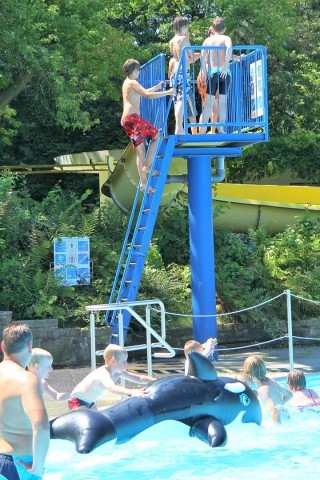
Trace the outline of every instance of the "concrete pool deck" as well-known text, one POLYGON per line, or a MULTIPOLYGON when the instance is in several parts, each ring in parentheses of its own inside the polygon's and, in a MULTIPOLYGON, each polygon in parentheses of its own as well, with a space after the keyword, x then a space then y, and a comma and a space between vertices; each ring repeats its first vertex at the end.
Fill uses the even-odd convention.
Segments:
MULTIPOLYGON (((243 362, 246 357, 253 354, 258 354, 262 355, 266 363, 269 375, 273 377, 279 377, 284 376, 290 371, 289 356, 289 352, 287 348, 281 349, 271 349, 255 350, 248 352, 248 350, 230 350, 219 353, 219 359, 215 364, 218 375, 234 377, 235 374, 242 369, 243 362)), ((76 368, 67 367, 63 368, 55 368, 50 375, 49 384, 60 392, 71 392, 74 387, 91 371, 90 365, 76 368)), ((313 373, 320 372, 320 342, 318 346, 300 347, 294 347, 293 355, 294 367, 301 370, 305 373, 313 373)), ((173 358, 153 358, 153 373, 160 378, 167 375, 184 374, 184 362, 185 360, 183 355, 178 355, 173 358)), ((56 402, 45 395, 45 401, 48 412, 50 418, 60 415, 68 411, 67 402, 56 402)), ((147 364, 146 360, 130 361, 130 352, 128 370, 142 374, 147 374, 147 364)), ((122 398, 118 395, 108 394, 97 402, 99 408, 115 403, 122 398)), ((97 366, 102 365, 102 357, 97 357, 97 366)), ((135 388, 139 385, 133 385, 135 388)))

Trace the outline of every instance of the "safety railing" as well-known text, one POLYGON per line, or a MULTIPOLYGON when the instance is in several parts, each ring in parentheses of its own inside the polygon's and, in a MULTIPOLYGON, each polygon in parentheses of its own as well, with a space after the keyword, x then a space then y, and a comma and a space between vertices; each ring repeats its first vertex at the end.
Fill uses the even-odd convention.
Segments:
POLYGON ((154 353, 154 355, 169 358, 175 356, 175 351, 166 341, 166 331, 165 310, 163 302, 157 299, 151 300, 136 301, 86 306, 86 311, 90 312, 91 362, 91 367, 93 371, 96 367, 96 351, 95 328, 96 319, 95 318, 97 312, 119 311, 117 316, 118 322, 119 338, 118 344, 124 347, 124 338, 123 311, 128 311, 131 316, 141 325, 145 328, 146 336, 146 343, 137 345, 127 346, 125 347, 127 351, 146 350, 147 354, 148 375, 152 377, 152 349, 157 348, 167 349, 167 353, 154 353), (160 334, 151 326, 151 308, 154 304, 160 307, 160 334), (134 309, 139 306, 145 306, 145 321, 134 309), (152 335, 158 342, 152 342, 152 335))
MULTIPOLYGON (((156 99, 149 99, 142 97, 140 103, 141 117, 146 120, 159 129, 163 128, 163 135, 167 136, 167 131, 166 114, 168 98, 164 96, 156 99)), ((165 82, 166 77, 165 72, 165 58, 163 54, 159 54, 141 67, 139 77, 139 81, 143 87, 147 89, 153 87, 161 82, 165 82)))
MULTIPOLYGON (((268 140, 268 103, 267 80, 267 61, 266 48, 262 46, 249 46, 235 45, 232 50, 232 56, 229 66, 229 79, 227 90, 226 99, 224 98, 225 92, 221 90, 223 82, 218 81, 217 92, 211 92, 208 81, 211 73, 215 71, 220 76, 221 65, 212 65, 211 57, 219 59, 218 51, 225 51, 225 47, 205 47, 194 46, 184 47, 177 70, 180 77, 182 95, 184 122, 184 134, 188 134, 191 127, 203 127, 221 129, 225 134, 245 133, 260 130, 265 134, 265 140, 268 140), (197 119, 188 118, 188 100, 195 106, 198 112, 197 119), (202 118, 205 109, 210 109, 209 121, 203 123, 202 118), (190 64, 187 59, 189 55, 202 59, 190 64), (223 108, 226 108, 226 118, 222 120, 218 118, 223 116, 223 108), (188 71, 190 74, 191 88, 187 85, 188 71), (201 89, 197 88, 200 84, 199 73, 203 80, 201 89), (213 118, 215 109, 217 118, 213 118)), ((165 60, 162 53, 141 67, 140 76, 140 82, 145 88, 149 88, 166 79, 165 72, 165 60)), ((166 108, 166 98, 151 100, 141 98, 141 116, 158 127, 162 126, 166 108)), ((178 87, 177 76, 173 86, 178 87)))

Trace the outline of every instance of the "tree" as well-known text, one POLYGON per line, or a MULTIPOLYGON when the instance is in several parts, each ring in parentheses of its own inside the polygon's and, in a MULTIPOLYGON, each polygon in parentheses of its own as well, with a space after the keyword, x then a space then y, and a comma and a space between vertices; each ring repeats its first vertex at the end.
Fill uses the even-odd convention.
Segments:
POLYGON ((16 0, 2 0, 1 4, 0 27, 1 31, 0 46, 1 55, 0 72, 0 110, 2 115, 9 113, 4 109, 23 91, 45 105, 48 111, 57 123, 65 127, 71 126, 86 131, 98 120, 83 107, 87 101, 94 101, 106 92, 111 99, 119 99, 118 81, 122 64, 130 51, 134 49, 130 35, 123 36, 122 30, 113 28, 108 22, 108 2, 104 0, 48 0, 20 0, 18 6, 16 0), (29 88, 33 79, 32 89, 29 88))

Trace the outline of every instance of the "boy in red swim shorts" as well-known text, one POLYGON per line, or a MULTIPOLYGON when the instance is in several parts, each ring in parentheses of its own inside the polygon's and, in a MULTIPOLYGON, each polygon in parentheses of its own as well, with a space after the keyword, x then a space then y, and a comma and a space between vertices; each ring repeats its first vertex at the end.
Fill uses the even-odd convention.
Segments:
MULTIPOLYGON (((161 82, 156 86, 146 89, 139 84, 137 80, 140 72, 140 63, 136 60, 132 59, 128 59, 123 66, 126 76, 122 89, 123 97, 123 111, 121 124, 132 142, 137 154, 137 167, 140 179, 140 188, 143 192, 146 189, 147 175, 150 171, 155 152, 156 146, 156 141, 159 137, 159 132, 154 126, 140 117, 140 96, 151 99, 169 95, 174 95, 175 89, 164 90, 159 91, 163 86, 165 82, 161 82), (147 159, 146 156, 144 141, 145 138, 151 139, 151 143, 148 150, 147 159)), ((158 175, 159 171, 154 171, 152 175, 158 175)), ((154 191, 150 186, 149 193, 154 193, 154 191)))

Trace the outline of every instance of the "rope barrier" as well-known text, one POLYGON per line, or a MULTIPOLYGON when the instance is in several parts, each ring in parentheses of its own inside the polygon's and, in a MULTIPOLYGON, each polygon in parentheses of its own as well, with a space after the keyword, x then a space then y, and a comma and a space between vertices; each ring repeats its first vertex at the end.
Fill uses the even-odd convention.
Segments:
POLYGON ((256 343, 251 345, 234 347, 221 349, 221 348, 216 349, 214 350, 218 352, 225 351, 235 350, 251 348, 266 344, 271 343, 287 338, 287 335, 283 336, 278 338, 262 342, 256 343))
MULTIPOLYGON (((258 308, 279 298, 284 295, 285 295, 285 292, 282 292, 282 293, 272 298, 253 306, 243 309, 232 312, 225 313, 219 314, 186 314, 171 312, 165 312, 166 315, 178 316, 183 317, 195 317, 200 318, 215 317, 219 317, 235 315, 243 312, 258 308)), ((152 310, 159 313, 161 311, 153 307, 151 307, 152 310)))
MULTIPOLYGON (((294 336, 293 334, 292 338, 301 340, 305 340, 320 341, 320 338, 312 337, 306 337, 294 336)), ((289 335, 286 335, 287 338, 289 338, 289 335)))
MULTIPOLYGON (((272 343, 277 342, 284 339, 289 340, 289 349, 290 353, 289 357, 291 368, 293 368, 293 354, 292 349, 293 345, 292 343, 293 339, 302 340, 319 341, 320 338, 312 337, 304 337, 296 336, 292 335, 292 328, 291 319, 290 328, 288 323, 288 330, 291 334, 290 336, 288 333, 283 336, 273 339, 249 345, 226 348, 219 348, 215 349, 215 352, 224 352, 238 350, 243 350, 253 348, 272 343)), ((177 316, 184 317, 194 317, 201 318, 214 317, 214 318, 234 315, 260 307, 268 303, 270 303, 284 295, 290 299, 290 295, 298 299, 310 302, 320 306, 320 302, 312 300, 296 295, 291 294, 290 290, 287 290, 272 298, 253 306, 233 312, 226 313, 220 314, 207 314, 203 315, 189 314, 181 314, 173 312, 169 312, 165 311, 165 315, 177 316)), ((156 312, 160 311, 153 307, 151 308, 156 312)), ((291 310, 290 312, 290 319, 291 317, 291 310)))
POLYGON ((313 300, 302 297, 297 295, 291 294, 291 296, 296 298, 299 299, 312 303, 317 304, 315 305, 320 306, 320 302, 318 301, 313 300))

